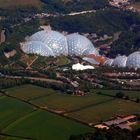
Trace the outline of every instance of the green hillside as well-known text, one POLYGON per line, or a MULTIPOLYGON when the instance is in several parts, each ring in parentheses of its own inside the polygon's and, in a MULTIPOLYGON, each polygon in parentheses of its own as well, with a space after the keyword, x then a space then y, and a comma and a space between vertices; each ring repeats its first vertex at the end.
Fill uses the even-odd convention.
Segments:
POLYGON ((40 7, 41 3, 40 0, 0 0, 0 8, 9 8, 24 7, 40 7))

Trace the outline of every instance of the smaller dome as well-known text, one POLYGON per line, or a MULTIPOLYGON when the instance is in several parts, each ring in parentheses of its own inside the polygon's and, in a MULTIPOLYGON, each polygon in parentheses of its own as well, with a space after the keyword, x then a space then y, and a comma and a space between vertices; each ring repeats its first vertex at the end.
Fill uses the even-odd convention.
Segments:
POLYGON ((136 69, 140 69, 140 51, 136 51, 138 52, 135 52, 129 55, 127 60, 126 65, 127 67, 136 69))
POLYGON ((121 68, 122 67, 126 67, 126 65, 127 57, 125 56, 117 56, 114 60, 112 64, 112 66, 115 66, 121 68))
POLYGON ((95 53, 97 53, 96 50, 90 40, 84 36, 80 35, 77 33, 72 33, 74 34, 67 35, 68 49, 69 56, 70 55, 83 55, 87 54, 85 55, 89 54, 89 52, 90 50, 95 53))
POLYGON ((112 66, 112 64, 114 60, 115 59, 112 59, 108 58, 104 63, 105 66, 112 66))

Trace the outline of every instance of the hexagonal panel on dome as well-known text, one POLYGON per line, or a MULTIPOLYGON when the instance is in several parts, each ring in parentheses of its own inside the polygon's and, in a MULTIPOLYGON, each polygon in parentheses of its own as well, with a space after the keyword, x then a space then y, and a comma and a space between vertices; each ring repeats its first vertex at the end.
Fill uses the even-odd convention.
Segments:
POLYGON ((121 67, 126 67, 126 65, 127 57, 125 56, 117 56, 114 60, 112 64, 112 66, 121 67))
MULTIPOLYGON (((90 40, 83 36, 76 33, 72 34, 71 34, 67 36, 68 47, 68 51, 69 55, 83 55, 89 53, 89 50, 93 50, 92 51, 95 49, 93 45, 90 40)), ((97 53, 96 50, 95 53, 97 53)))
POLYGON ((66 37, 62 34, 58 32, 54 31, 48 31, 50 32, 45 31, 41 31, 39 32, 38 32, 31 36, 30 40, 35 41, 41 41, 41 42, 46 44, 49 48, 51 48, 53 52, 55 55, 55 56, 64 55, 68 55, 68 50, 66 37))
POLYGON ((54 54, 52 50, 46 45, 43 43, 39 41, 32 41, 28 42, 22 45, 22 49, 25 53, 30 54, 37 54, 43 56, 54 56, 54 54))
POLYGON ((140 51, 136 52, 135 52, 129 55, 127 60, 126 65, 127 67, 136 69, 140 69, 140 51))
POLYGON ((112 64, 114 60, 115 59, 109 59, 109 58, 105 61, 104 65, 107 66, 112 66, 112 64))
POLYGON ((66 37, 62 34, 58 32, 54 31, 49 31, 51 32, 47 32, 46 39, 44 43, 48 45, 53 51, 56 56, 63 55, 68 55, 68 49, 66 37))

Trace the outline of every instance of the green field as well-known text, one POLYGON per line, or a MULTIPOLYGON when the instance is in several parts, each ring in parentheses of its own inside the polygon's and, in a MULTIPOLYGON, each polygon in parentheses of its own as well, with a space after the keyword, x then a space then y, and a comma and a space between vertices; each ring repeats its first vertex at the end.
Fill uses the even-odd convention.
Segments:
MULTIPOLYGON (((23 85, 25 86, 17 87, 6 90, 9 95, 13 95, 19 98, 30 101, 32 103, 41 107, 45 107, 51 110, 56 111, 62 111, 63 114, 75 119, 88 123, 97 123, 101 121, 101 120, 105 120, 110 118, 115 115, 122 115, 137 114, 135 113, 140 114, 140 104, 131 101, 119 99, 109 96, 111 95, 115 96, 116 93, 120 91, 116 90, 93 90, 91 94, 87 96, 78 96, 63 94, 57 92, 53 90, 43 88, 35 86, 29 85, 23 85), (100 91, 106 95, 100 95, 96 93, 100 91)), ((140 92, 138 91, 121 91, 125 93, 125 95, 129 95, 131 98, 135 98, 140 97, 140 92)))
POLYGON ((23 7, 40 7, 41 3, 40 0, 0 0, 0 8, 8 8, 23 7))
MULTIPOLYGON (((94 131, 94 129, 89 127, 85 125, 63 117, 49 112, 44 110, 40 110, 20 100, 10 97, 5 96, 1 96, 0 99, 0 132, 11 135, 13 137, 5 137, 0 135, 0 140, 27 140, 27 138, 39 140, 43 140, 47 139, 52 140, 59 140, 57 139, 64 140, 68 140, 69 136, 74 134, 78 134, 88 132, 94 131), (19 137, 23 137, 24 138, 19 138, 19 137)), ((43 90, 40 89, 39 87, 35 87, 30 85, 26 85, 27 89, 30 87, 30 89, 34 87, 35 88, 37 88, 35 91, 44 94, 43 90), (39 92, 38 88, 39 89, 42 91, 40 92, 39 92)), ((20 88, 22 89, 24 86, 20 88)), ((15 88, 19 90, 21 89, 15 88)))
POLYGON ((7 89, 6 92, 13 96, 18 97, 24 100, 32 100, 37 98, 37 99, 42 97, 51 95, 55 93, 55 91, 51 89, 48 89, 35 86, 31 85, 22 85, 24 86, 20 86, 12 88, 11 87, 8 91, 7 89))
POLYGON ((17 119, 26 115, 33 112, 35 110, 32 107, 27 104, 23 103, 22 103, 19 101, 15 99, 12 99, 8 97, 3 97, 5 96, 1 97, 0 98, 0 130, 4 129, 6 127, 11 123, 12 123, 17 120, 17 119))
POLYGON ((93 129, 86 126, 72 121, 64 118, 57 115, 52 114, 48 112, 43 112, 45 111, 38 110, 38 111, 27 117, 19 120, 14 123, 5 129, 4 132, 5 133, 21 136, 35 138, 33 139, 42 140, 46 139, 51 140, 66 140, 68 139, 70 135, 84 133, 89 131, 93 131, 93 129))
POLYGON ((140 114, 140 104, 139 104, 132 102, 119 99, 115 99, 106 103, 101 104, 96 106, 91 106, 93 107, 88 108, 75 112, 73 112, 69 114, 68 115, 79 120, 81 120, 85 121, 89 123, 94 123, 94 124, 101 121, 102 120, 107 120, 114 116, 115 117, 117 115, 128 115, 133 114, 137 113, 135 114, 140 114))

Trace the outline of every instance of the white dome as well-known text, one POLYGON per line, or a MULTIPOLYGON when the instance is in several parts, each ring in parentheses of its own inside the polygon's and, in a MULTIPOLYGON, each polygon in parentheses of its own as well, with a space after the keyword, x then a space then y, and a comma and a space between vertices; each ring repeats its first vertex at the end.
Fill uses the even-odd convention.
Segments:
POLYGON ((98 54, 98 52, 94 47, 90 40, 83 36, 78 34, 71 34, 66 37, 62 34, 58 32, 54 31, 39 31, 31 36, 28 41, 24 44, 23 51, 26 53, 32 53, 41 55, 46 56, 47 56, 50 54, 51 56, 68 55, 83 55, 94 54, 98 54), (48 51, 49 52, 44 52, 44 51, 48 51), (42 50, 41 48, 42 46, 42 50), (28 48, 25 48, 26 47, 28 48))
POLYGON ((31 36, 30 40, 35 41, 40 41, 46 45, 50 48, 51 48, 55 56, 63 55, 67 55, 68 54, 67 41, 65 36, 58 32, 54 31, 48 31, 50 32, 45 31, 42 31, 38 32, 31 36))
POLYGON ((43 56, 54 56, 54 54, 52 50, 46 45, 43 43, 39 41, 32 41, 28 42, 22 45, 22 49, 25 53, 30 54, 30 53, 33 54, 37 54, 43 56))
POLYGON ((126 65, 127 57, 125 56, 117 56, 114 60, 112 64, 112 66, 122 67, 126 67, 126 65))
POLYGON ((76 33, 72 34, 71 34, 67 36, 68 47, 68 51, 69 55, 84 55, 91 54, 93 51, 96 55, 97 51, 94 47, 90 40, 83 36, 76 33), (90 50, 92 51, 90 54, 90 50))
POLYGON ((126 66, 130 68, 138 69, 139 68, 140 70, 140 51, 136 52, 135 52, 129 55, 126 63, 126 66))
POLYGON ((115 59, 110 59, 108 58, 104 63, 105 66, 112 66, 112 64, 114 60, 115 59))

